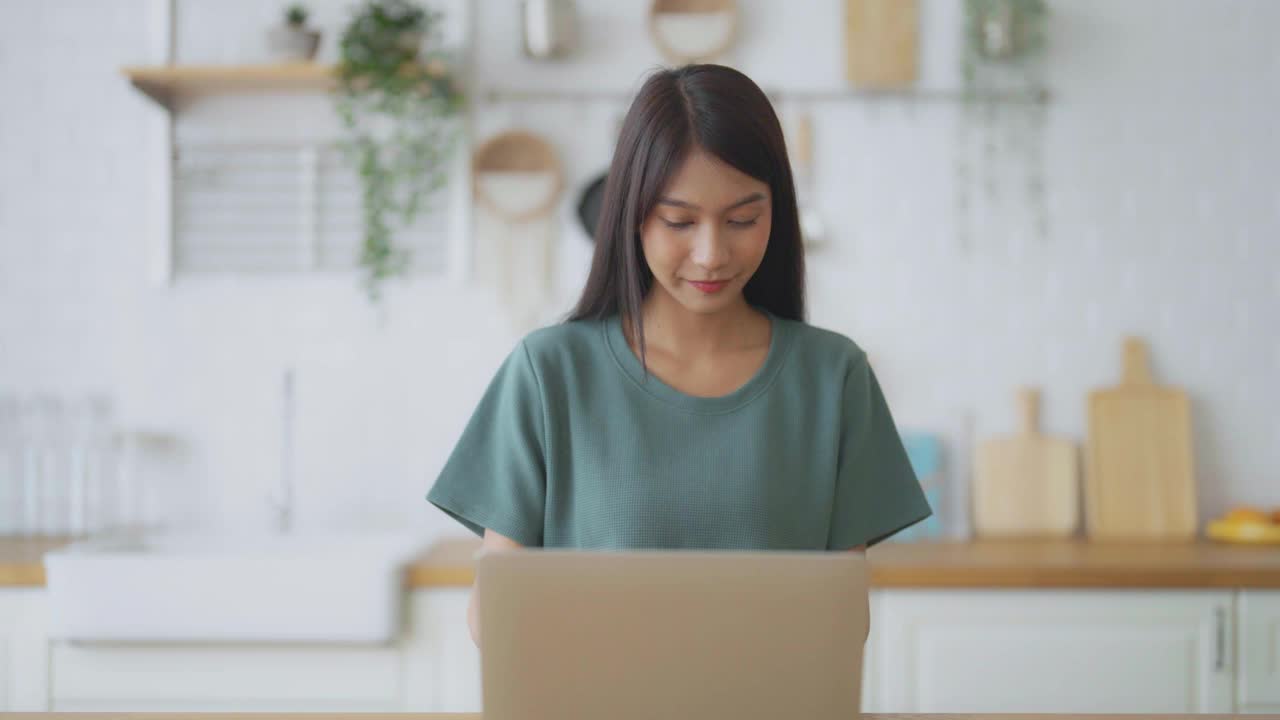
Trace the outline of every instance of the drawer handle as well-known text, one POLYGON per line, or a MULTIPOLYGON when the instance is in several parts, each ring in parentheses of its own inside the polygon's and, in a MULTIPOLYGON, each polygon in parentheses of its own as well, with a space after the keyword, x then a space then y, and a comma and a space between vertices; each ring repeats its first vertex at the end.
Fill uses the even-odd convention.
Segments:
POLYGON ((1214 670, 1221 673, 1225 668, 1226 624, 1226 613, 1224 608, 1220 607, 1216 607, 1214 611, 1215 617, 1215 653, 1214 670))

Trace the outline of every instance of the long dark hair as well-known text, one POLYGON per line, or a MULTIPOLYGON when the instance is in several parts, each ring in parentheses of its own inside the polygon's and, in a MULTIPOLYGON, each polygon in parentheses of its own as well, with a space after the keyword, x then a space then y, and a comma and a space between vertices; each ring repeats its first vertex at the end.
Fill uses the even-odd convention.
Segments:
POLYGON ((627 112, 607 177, 595 237, 595 250, 589 276, 581 297, 567 320, 600 320, 618 313, 629 320, 643 359, 644 337, 640 313, 641 303, 654 281, 644 257, 639 230, 671 178, 695 146, 770 186, 772 216, 770 236, 762 263, 743 289, 746 301, 783 318, 804 321, 804 262, 794 184, 780 123, 766 95, 749 77, 733 68, 712 64, 696 64, 654 72, 642 86, 627 112))

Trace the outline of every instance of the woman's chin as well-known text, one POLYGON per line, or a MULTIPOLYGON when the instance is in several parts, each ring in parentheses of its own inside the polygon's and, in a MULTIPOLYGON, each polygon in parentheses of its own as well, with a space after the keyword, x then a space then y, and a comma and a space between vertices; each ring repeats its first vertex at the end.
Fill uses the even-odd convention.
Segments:
POLYGON ((687 287, 684 292, 677 295, 681 305, 692 312, 704 313, 714 313, 741 302, 741 293, 731 287, 715 293, 705 293, 692 287, 687 287))

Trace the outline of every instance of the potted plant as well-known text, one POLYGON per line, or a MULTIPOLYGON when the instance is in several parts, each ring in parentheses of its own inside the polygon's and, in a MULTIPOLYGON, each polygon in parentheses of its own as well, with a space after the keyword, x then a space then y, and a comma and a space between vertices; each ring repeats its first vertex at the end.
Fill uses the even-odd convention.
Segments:
POLYGON ((1015 214, 1028 219, 1032 226, 1009 231, 1045 242, 1049 234, 1043 143, 1049 97, 1045 88, 1049 7, 1045 0, 965 0, 961 61, 963 88, 955 154, 955 180, 957 227, 962 247, 968 247, 971 234, 967 220, 975 200, 981 200, 987 214, 1001 214, 1000 203, 1030 211, 1015 214), (1007 187, 1011 173, 1021 174, 1014 187, 1007 187), (980 188, 984 197, 975 197, 980 188))
POLYGON ((1048 11, 1045 0, 966 0, 965 10, 966 20, 966 44, 971 51, 985 59, 1002 61, 1015 60, 1038 52, 1043 49, 1045 38, 1045 23, 1048 11))
POLYGON ((364 285, 371 300, 379 300, 381 281, 406 272, 411 259, 408 251, 394 246, 394 225, 409 226, 448 179, 448 164, 459 130, 456 116, 464 100, 448 54, 436 46, 443 15, 408 0, 365 0, 357 9, 341 35, 334 103, 346 136, 339 146, 358 172, 362 183, 363 235, 360 263, 365 272, 364 285))
POLYGON ((268 42, 272 54, 277 60, 292 62, 313 60, 318 48, 321 35, 319 31, 308 29, 305 24, 310 14, 306 7, 300 4, 292 4, 285 10, 285 25, 270 30, 268 42))

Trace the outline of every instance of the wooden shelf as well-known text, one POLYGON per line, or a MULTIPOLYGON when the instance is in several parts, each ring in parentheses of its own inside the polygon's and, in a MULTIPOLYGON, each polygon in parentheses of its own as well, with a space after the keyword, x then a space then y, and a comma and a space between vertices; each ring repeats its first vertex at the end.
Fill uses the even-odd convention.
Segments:
MULTIPOLYGON (((965 91, 961 89, 909 88, 881 90, 846 87, 827 89, 783 89, 761 88, 772 102, 800 101, 805 102, 877 102, 881 101, 956 104, 972 103, 1019 104, 1045 104, 1051 101, 1050 90, 1042 87, 1018 89, 965 91)), ((489 103, 588 103, 603 101, 625 103, 634 96, 634 90, 578 90, 570 89, 528 90, 509 88, 490 87, 476 92, 477 96, 489 103)))
POLYGON ((122 71, 135 87, 172 112, 175 100, 181 94, 216 91, 263 90, 275 89, 292 90, 319 90, 329 88, 333 82, 334 65, 303 62, 259 65, 222 65, 144 66, 123 67, 122 71))

